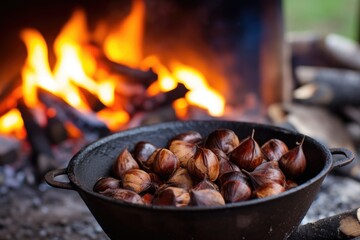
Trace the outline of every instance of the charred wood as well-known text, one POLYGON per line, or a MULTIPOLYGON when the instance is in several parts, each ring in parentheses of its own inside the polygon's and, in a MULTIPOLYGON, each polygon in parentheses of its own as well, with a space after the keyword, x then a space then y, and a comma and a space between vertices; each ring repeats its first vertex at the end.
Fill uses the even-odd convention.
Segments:
POLYGON ((145 71, 140 69, 130 67, 123 64, 117 63, 103 57, 103 61, 105 65, 109 67, 110 71, 126 77, 125 79, 129 79, 129 82, 141 84, 142 85, 146 88, 150 86, 153 82, 157 80, 158 76, 151 68, 145 71))
POLYGON ((105 106, 99 99, 99 98, 92 93, 86 89, 81 87, 78 87, 79 90, 82 96, 86 101, 90 107, 94 112, 98 112, 105 108, 105 106))
POLYGON ((94 140, 101 137, 108 135, 110 131, 104 122, 98 119, 95 114, 91 113, 84 113, 71 106, 62 99, 44 90, 38 90, 39 99, 49 108, 54 108, 59 119, 64 122, 70 121, 78 128, 79 128, 86 138, 90 140, 94 140))
POLYGON ((68 135, 66 127, 65 127, 63 122, 55 115, 56 116, 48 116, 47 119, 47 123, 45 129, 45 131, 49 140, 52 144, 58 144, 62 142, 68 138, 68 135))
POLYGON ((148 97, 133 99, 133 103, 136 110, 139 111, 150 111, 167 105, 180 98, 184 97, 189 90, 186 88, 184 84, 178 83, 177 87, 174 89, 167 92, 156 94, 158 95, 148 97))
POLYGON ((42 181, 42 179, 45 173, 50 170, 56 168, 55 163, 55 158, 53 154, 51 146, 45 132, 44 128, 40 126, 40 124, 36 121, 35 117, 30 109, 26 105, 22 99, 19 99, 17 107, 21 114, 27 134, 27 139, 31 147, 32 154, 31 158, 31 162, 35 170, 35 176, 38 182, 42 181))
POLYGON ((157 80, 158 76, 151 68, 147 70, 143 70, 138 68, 134 68, 121 63, 117 63, 107 58, 101 48, 96 42, 90 42, 84 46, 90 51, 95 58, 100 69, 104 69, 111 73, 114 73, 124 77, 124 80, 126 80, 130 83, 135 83, 140 84, 146 88, 152 84, 153 82, 157 80))

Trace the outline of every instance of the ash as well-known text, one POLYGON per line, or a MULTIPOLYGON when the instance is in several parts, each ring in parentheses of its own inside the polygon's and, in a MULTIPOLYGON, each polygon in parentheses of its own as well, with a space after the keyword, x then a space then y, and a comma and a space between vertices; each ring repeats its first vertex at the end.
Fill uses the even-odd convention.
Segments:
MULTIPOLYGON (((28 184, 26 173, 22 172, 15 173, 9 168, 0 167, 0 240, 23 240, 27 239, 50 240, 87 240, 91 239, 104 240, 109 240, 78 194, 74 191, 55 189, 50 187, 44 183, 38 185, 28 184)), ((325 179, 317 196, 304 219, 303 218, 302 224, 308 223, 359 207, 360 203, 360 182, 347 177, 329 174, 325 179)))
POLYGON ((13 188, 9 189, 6 194, 0 197, 0 240, 24 240, 28 239, 47 240, 87 240, 91 239, 102 240, 107 240, 109 239, 102 230, 81 199, 76 192, 56 189, 52 189, 44 184, 36 187, 25 184, 15 189, 13 188))
POLYGON ((320 190, 306 215, 303 220, 301 224, 312 222, 341 213, 347 211, 358 208, 360 207, 360 182, 351 178, 346 177, 334 174, 328 174, 322 184, 320 190))

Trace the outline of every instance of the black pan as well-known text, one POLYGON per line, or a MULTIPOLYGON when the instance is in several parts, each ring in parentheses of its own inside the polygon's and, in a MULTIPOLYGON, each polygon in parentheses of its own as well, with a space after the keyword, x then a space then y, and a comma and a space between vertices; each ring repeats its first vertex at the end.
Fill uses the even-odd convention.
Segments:
POLYGON ((291 148, 304 137, 301 134, 273 126, 249 123, 225 121, 176 121, 141 127, 119 132, 99 140, 83 148, 71 159, 67 168, 50 171, 45 178, 48 184, 57 188, 68 189, 77 191, 107 235, 112 239, 164 239, 168 240, 179 239, 232 239, 262 239, 286 239, 299 224, 305 215, 314 199, 326 175, 334 168, 342 166, 352 161, 354 157, 353 153, 344 148, 329 149, 315 140, 306 136, 303 147, 307 161, 307 168, 299 186, 278 195, 262 199, 256 199, 227 205, 220 207, 187 207, 183 208, 150 206, 123 203, 101 195, 92 191, 93 186, 98 178, 110 175, 111 167, 117 155, 125 148, 132 150, 135 144, 140 141, 147 141, 151 142, 159 147, 166 146, 169 139, 178 134, 191 130, 199 131, 204 137, 216 129, 223 128, 232 129, 241 139, 251 135, 252 130, 255 129, 255 139, 260 145, 271 138, 277 138, 284 141, 291 148), (60 182, 54 179, 59 175, 67 175, 70 182, 60 182), (337 154, 336 161, 332 156, 337 154))

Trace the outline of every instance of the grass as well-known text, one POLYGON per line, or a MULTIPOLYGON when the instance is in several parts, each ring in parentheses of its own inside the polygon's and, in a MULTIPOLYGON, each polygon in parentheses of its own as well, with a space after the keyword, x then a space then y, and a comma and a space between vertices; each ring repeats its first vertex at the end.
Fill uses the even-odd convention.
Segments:
POLYGON ((336 33, 352 39, 357 40, 359 35, 358 31, 360 22, 360 16, 358 16, 360 8, 360 0, 284 0, 283 4, 285 16, 285 23, 286 31, 313 31, 325 34, 328 33, 336 33))

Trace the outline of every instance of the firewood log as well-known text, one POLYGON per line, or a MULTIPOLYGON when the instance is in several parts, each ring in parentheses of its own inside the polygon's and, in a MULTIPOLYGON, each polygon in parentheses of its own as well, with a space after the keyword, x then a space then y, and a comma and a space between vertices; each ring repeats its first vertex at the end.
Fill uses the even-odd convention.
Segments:
POLYGON ((303 85, 294 91, 294 99, 304 103, 326 106, 327 107, 341 107, 345 105, 360 105, 360 75, 357 71, 341 69, 336 69, 320 67, 305 67, 303 66, 296 69, 296 76, 303 85))
POLYGON ((60 119, 64 122, 70 121, 85 135, 83 136, 91 140, 95 140, 100 137, 108 135, 110 131, 104 122, 98 119, 95 114, 91 113, 85 113, 81 112, 68 104, 62 99, 54 95, 49 92, 40 89, 38 92, 39 98, 48 108, 54 108, 59 119, 60 119))
POLYGON ((326 218, 321 219, 316 222, 303 225, 299 226, 298 229, 289 236, 288 240, 326 240, 333 239, 331 240, 354 239, 358 239, 360 236, 360 209, 354 209, 349 211, 326 218))

